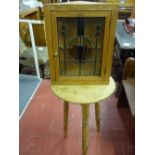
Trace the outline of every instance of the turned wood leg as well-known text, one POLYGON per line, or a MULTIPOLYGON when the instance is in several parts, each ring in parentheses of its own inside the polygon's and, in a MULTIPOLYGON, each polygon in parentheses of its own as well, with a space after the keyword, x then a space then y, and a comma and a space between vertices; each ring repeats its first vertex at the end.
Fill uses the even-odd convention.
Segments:
POLYGON ((96 122, 97 132, 101 131, 100 130, 100 107, 99 103, 95 103, 95 110, 96 122))
POLYGON ((64 136, 66 137, 67 136, 68 122, 68 115, 69 107, 69 103, 65 101, 64 102, 64 136))
POLYGON ((82 155, 87 155, 88 145, 88 125, 89 111, 89 104, 85 104, 87 105, 82 105, 82 155))

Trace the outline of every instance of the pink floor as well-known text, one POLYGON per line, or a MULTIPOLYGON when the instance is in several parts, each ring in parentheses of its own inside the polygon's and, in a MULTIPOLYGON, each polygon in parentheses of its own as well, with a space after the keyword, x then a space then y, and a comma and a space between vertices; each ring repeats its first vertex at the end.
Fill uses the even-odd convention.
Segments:
MULTIPOLYGON (((38 90, 29 105, 24 114, 20 120, 20 155, 82 155, 82 140, 81 105, 70 105, 69 114, 69 125, 68 134, 67 138, 64 138, 63 129, 63 102, 55 96, 52 93, 50 89, 50 80, 43 80, 38 90)), ((130 113, 129 109, 125 108, 118 109, 116 105, 117 101, 116 97, 113 95, 108 99, 100 103, 101 115, 101 130, 98 134, 96 130, 94 108, 93 103, 90 107, 89 128, 89 142, 88 155, 134 155, 135 149, 135 140, 134 121, 130 113)))

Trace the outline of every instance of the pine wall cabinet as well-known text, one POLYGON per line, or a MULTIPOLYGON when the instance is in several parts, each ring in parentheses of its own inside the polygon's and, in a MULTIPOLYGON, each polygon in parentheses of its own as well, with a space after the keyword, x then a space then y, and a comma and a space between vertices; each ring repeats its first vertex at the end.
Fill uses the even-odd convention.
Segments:
POLYGON ((46 37, 49 56, 51 75, 52 84, 108 84, 109 82, 111 70, 112 60, 112 56, 114 45, 116 22, 118 14, 118 3, 104 3, 82 2, 71 2, 69 3, 45 4, 44 7, 45 21, 46 37))

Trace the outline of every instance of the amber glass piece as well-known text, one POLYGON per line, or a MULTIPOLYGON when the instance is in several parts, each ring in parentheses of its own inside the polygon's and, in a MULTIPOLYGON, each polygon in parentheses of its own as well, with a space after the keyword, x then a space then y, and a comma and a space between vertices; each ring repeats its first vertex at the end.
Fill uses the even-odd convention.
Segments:
POLYGON ((105 18, 103 17, 58 17, 57 20, 58 45, 59 62, 60 76, 100 76, 101 74, 101 67, 103 51, 104 28, 105 26, 105 18))

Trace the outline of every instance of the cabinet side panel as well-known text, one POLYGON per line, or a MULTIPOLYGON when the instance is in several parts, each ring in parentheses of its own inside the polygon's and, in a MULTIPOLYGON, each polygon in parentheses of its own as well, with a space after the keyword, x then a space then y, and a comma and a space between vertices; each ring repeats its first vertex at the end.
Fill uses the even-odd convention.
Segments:
POLYGON ((113 12, 112 13, 111 19, 110 30, 109 42, 108 45, 109 43, 108 48, 107 62, 106 66, 107 64, 106 71, 105 80, 108 80, 110 78, 112 63, 112 59, 114 47, 115 33, 116 25, 118 14, 118 13, 119 12, 115 11, 113 12))
POLYGON ((53 36, 52 33, 52 29, 51 16, 50 12, 47 6, 44 6, 45 22, 45 34, 46 42, 48 50, 49 61, 50 75, 51 80, 54 81, 56 80, 55 73, 55 69, 53 55, 53 39, 55 39, 51 36, 53 36))

